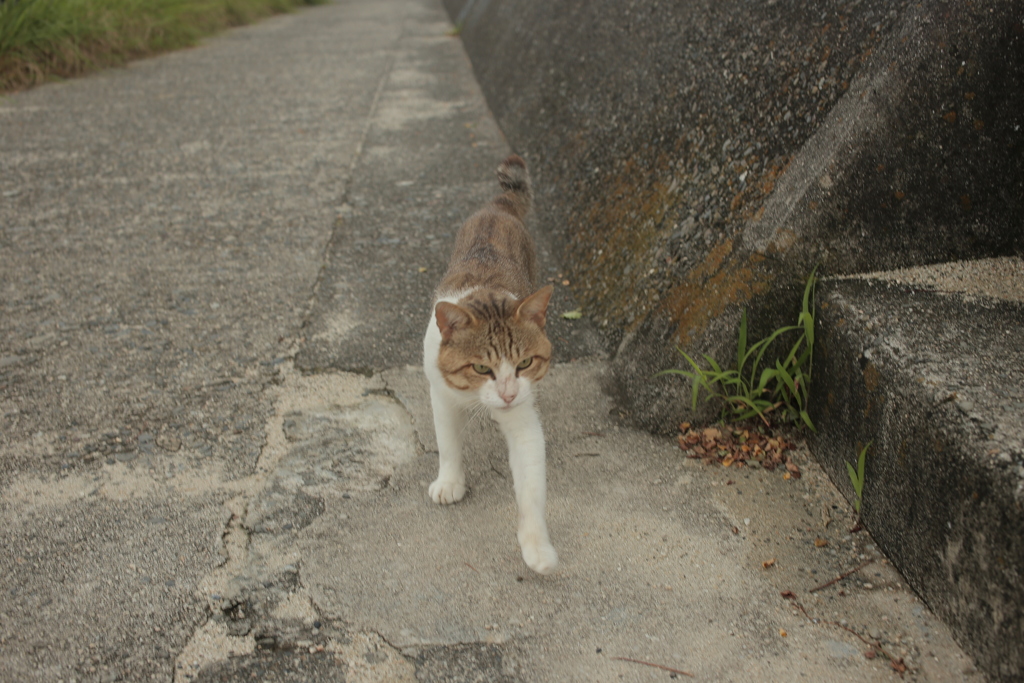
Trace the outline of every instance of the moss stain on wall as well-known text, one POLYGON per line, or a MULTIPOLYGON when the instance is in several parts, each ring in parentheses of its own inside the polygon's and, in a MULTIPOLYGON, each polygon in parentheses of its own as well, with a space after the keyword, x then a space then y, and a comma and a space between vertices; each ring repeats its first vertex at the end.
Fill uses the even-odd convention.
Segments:
MULTIPOLYGON (((569 248, 575 262, 588 264, 585 268, 577 268, 574 290, 584 308, 618 319, 626 319, 631 310, 636 314, 649 307, 650 301, 637 301, 638 294, 649 298, 656 291, 640 285, 648 274, 643 270, 650 261, 650 253, 657 245, 666 215, 676 202, 675 194, 678 184, 666 173, 668 156, 664 154, 655 164, 653 170, 645 169, 636 158, 624 162, 618 172, 602 184, 609 189, 588 206, 582 208, 571 223, 569 248), (593 235, 598 235, 602 238, 595 243, 593 235)), ((633 324, 639 324, 640 315, 633 315, 633 324)))
POLYGON ((672 289, 665 298, 663 308, 677 326, 676 336, 679 343, 685 347, 713 320, 729 307, 746 303, 756 295, 763 294, 769 288, 769 282, 759 265, 765 258, 758 254, 742 255, 733 253, 734 243, 732 239, 727 239, 714 248, 702 262, 688 273, 684 281, 672 289))

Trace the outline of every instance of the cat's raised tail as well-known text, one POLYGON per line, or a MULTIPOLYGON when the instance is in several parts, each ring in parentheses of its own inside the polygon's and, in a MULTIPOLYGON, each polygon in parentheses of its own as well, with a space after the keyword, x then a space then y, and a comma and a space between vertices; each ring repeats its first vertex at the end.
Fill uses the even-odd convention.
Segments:
POLYGON ((532 205, 532 191, 529 174, 525 161, 520 156, 513 154, 505 159, 498 167, 497 174, 500 185, 505 192, 500 198, 499 205, 521 219, 526 215, 532 205))

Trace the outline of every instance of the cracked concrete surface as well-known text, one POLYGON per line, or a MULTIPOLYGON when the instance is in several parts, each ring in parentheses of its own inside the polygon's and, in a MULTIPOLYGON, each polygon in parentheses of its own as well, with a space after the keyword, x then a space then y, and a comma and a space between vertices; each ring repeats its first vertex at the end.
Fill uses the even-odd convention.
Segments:
MULTIPOLYGON (((378 681, 649 680, 668 673, 613 657, 628 657, 691 671, 707 680, 890 680, 885 661, 866 659, 863 642, 840 628, 806 621, 779 592, 794 590, 812 616, 845 623, 909 661, 912 680, 947 681, 974 675, 971 663, 863 534, 850 534, 851 511, 804 451, 798 455, 804 478, 785 481, 775 472, 707 468, 683 457, 673 443, 620 426, 600 339, 585 322, 551 317, 558 362, 541 385, 540 404, 549 444, 549 524, 564 566, 553 578, 530 575, 516 549, 514 504, 504 448, 494 428, 481 418, 469 425, 469 496, 457 506, 437 507, 425 495, 437 461, 419 347, 430 296, 460 221, 494 191, 493 168, 508 151, 441 7, 431 0, 359 1, 325 5, 234 31, 192 50, 0 99, 0 302, 0 592, 0 672, 16 681, 378 681), (809 594, 807 590, 864 559, 876 561, 838 589, 809 594)), ((538 233, 542 278, 561 282, 557 256, 538 233)), ((577 306, 561 283, 552 303, 555 315, 577 306)))
POLYGON ((427 386, 419 367, 398 368, 370 378, 346 372, 307 376, 288 371, 276 392, 266 447, 252 485, 226 505, 234 511, 224 533, 228 560, 200 583, 214 617, 196 633, 178 660, 178 680, 224 680, 225 671, 272 670, 271 652, 284 661, 332 658, 350 680, 522 680, 606 680, 621 674, 646 680, 650 673, 611 656, 631 657, 691 671, 707 678, 785 680, 802 674, 813 680, 882 680, 892 676, 886 661, 865 659, 862 644, 839 628, 810 622, 779 594, 792 589, 813 617, 844 622, 869 637, 872 632, 913 664, 918 680, 960 680, 969 665, 942 626, 931 617, 869 541, 847 533, 854 515, 805 451, 799 458, 804 477, 786 481, 778 472, 714 469, 682 457, 672 443, 622 427, 609 415, 614 403, 601 387, 607 380, 606 362, 595 360, 555 366, 539 394, 549 449, 550 527, 564 564, 555 577, 537 577, 522 565, 514 535, 515 507, 500 434, 482 417, 471 424, 467 462, 470 493, 458 506, 431 505, 425 492, 436 465, 427 386), (391 464, 384 476, 377 470, 324 466, 338 461, 338 444, 374 443, 370 450, 391 464), (323 507, 302 522, 260 529, 263 517, 253 515, 270 493, 277 508, 302 513, 304 499, 318 497, 323 507), (815 595, 806 591, 867 558, 875 558, 859 584, 815 595), (448 667, 472 659, 475 673, 452 674, 448 667))
POLYGON ((407 412, 385 394, 381 380, 346 373, 303 377, 284 367, 286 381, 270 390, 274 397, 275 411, 266 424, 267 440, 253 475, 239 485, 240 494, 225 503, 224 563, 201 580, 198 592, 206 598, 212 619, 195 633, 176 661, 175 681, 191 680, 203 669, 233 657, 253 654, 256 647, 286 651, 296 648, 340 652, 328 642, 329 629, 316 625, 322 617, 298 579, 304 554, 293 538, 325 511, 325 496, 351 497, 351 491, 374 492, 387 485, 397 467, 416 455, 418 447, 407 412))

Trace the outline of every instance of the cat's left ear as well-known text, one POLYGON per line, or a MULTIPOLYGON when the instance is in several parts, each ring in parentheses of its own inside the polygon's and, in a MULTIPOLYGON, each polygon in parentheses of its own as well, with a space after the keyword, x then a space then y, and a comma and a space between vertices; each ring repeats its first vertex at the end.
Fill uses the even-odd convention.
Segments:
POLYGON ((516 318, 519 320, 528 320, 534 322, 539 328, 544 329, 546 320, 546 313, 549 302, 553 292, 553 285, 547 285, 522 301, 519 305, 516 311, 516 318))

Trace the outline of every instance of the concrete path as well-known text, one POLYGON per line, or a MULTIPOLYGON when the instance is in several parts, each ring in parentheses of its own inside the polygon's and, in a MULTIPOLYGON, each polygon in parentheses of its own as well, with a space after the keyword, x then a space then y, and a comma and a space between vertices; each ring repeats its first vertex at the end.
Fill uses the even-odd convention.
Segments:
MULTIPOLYGON (((659 680, 689 672, 703 680, 892 680, 896 675, 885 656, 864 657, 870 640, 909 666, 909 681, 982 680, 942 626, 908 589, 864 533, 849 534, 853 513, 803 449, 795 452, 804 476, 786 480, 779 471, 713 468, 685 458, 674 444, 620 424, 599 339, 584 321, 552 320, 559 361, 543 384, 540 402, 549 449, 549 523, 563 567, 551 578, 532 575, 518 556, 510 475, 496 431, 482 419, 470 424, 469 497, 457 506, 439 508, 425 495, 437 458, 418 350, 428 304, 459 223, 496 188, 492 170, 508 150, 446 16, 434 0, 355 0, 309 9, 226 34, 197 48, 0 99, 0 651, 0 679, 15 681, 562 681, 659 680), (812 594, 808 590, 870 559, 874 561, 848 580, 812 594)), ((576 307, 541 232, 543 277, 559 282, 554 314, 576 307)))

